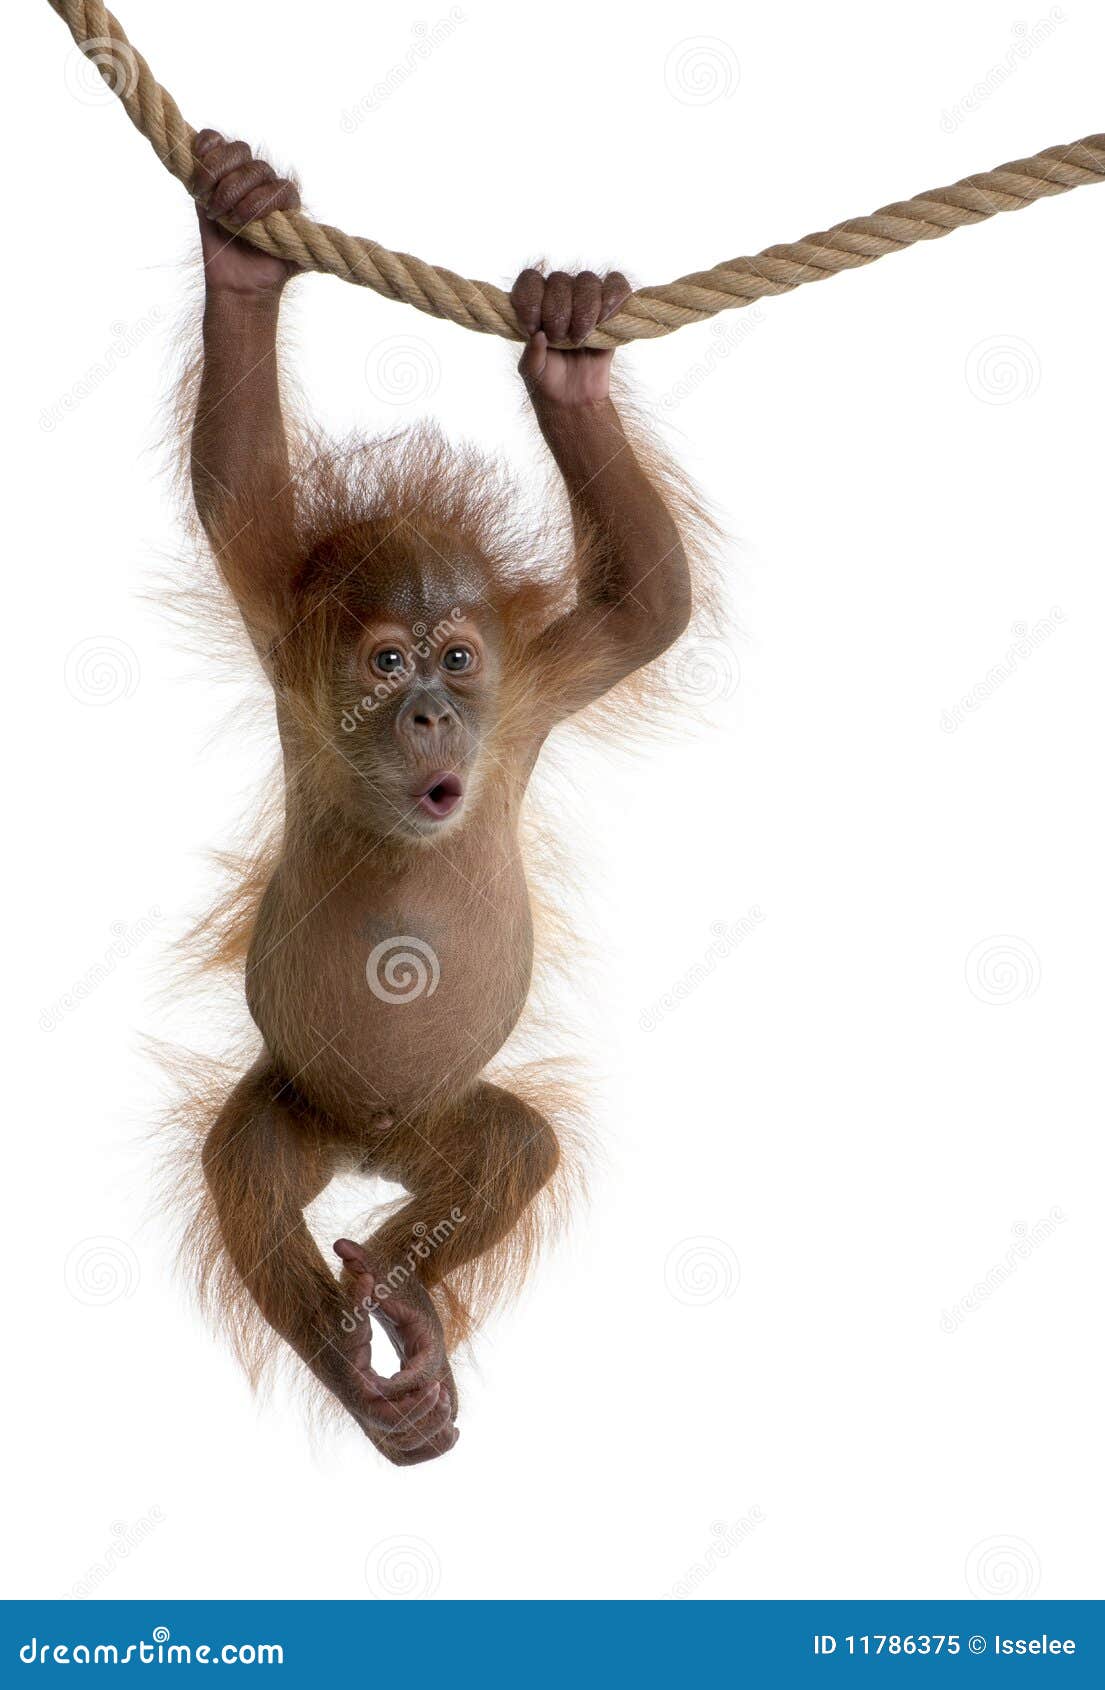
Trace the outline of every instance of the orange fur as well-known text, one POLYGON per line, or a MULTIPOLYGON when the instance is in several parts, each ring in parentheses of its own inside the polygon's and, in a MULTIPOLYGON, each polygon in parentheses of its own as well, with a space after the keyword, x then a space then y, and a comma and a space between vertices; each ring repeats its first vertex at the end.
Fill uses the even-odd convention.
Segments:
MULTIPOLYGON (((507 470, 470 450, 452 448, 428 425, 375 442, 332 443, 298 425, 294 431, 289 528, 275 533, 266 491, 241 490, 211 542, 228 594, 208 575, 195 595, 173 591, 173 610, 220 621, 226 646, 242 648, 240 611, 249 625, 281 712, 285 745, 295 744, 293 811, 326 818, 336 862, 357 844, 343 813, 349 777, 334 732, 332 673, 339 632, 333 605, 355 614, 360 578, 345 567, 348 540, 394 553, 414 535, 440 538, 481 575, 481 595, 504 629, 501 705, 488 749, 493 764, 508 762, 521 731, 550 706, 550 676, 526 666, 534 639, 570 609, 601 541, 595 535, 572 535, 562 496, 550 518, 527 520, 525 503, 507 470), (281 582, 280 592, 258 595, 255 582, 265 574, 281 582)), ((518 1288, 542 1240, 562 1221, 568 1198, 581 1182, 582 1113, 578 1091, 545 1053, 556 1024, 546 980, 549 967, 574 968, 581 948, 566 919, 568 872, 554 860, 559 827, 541 826, 528 799, 521 831, 532 847, 527 872, 543 968, 509 1048, 531 1053, 521 1068, 497 1056, 487 1074, 512 1091, 539 1126, 518 1152, 510 1139, 500 1154, 481 1144, 480 1179, 496 1176, 515 1224, 474 1258, 449 1269, 447 1239, 418 1270, 442 1317, 450 1350, 463 1341, 495 1303, 518 1288)), ((278 1073, 272 1080, 255 1038, 242 1059, 255 1078, 241 1081, 227 1066, 167 1055, 184 1093, 174 1112, 173 1201, 186 1180, 193 1205, 185 1247, 204 1305, 219 1319, 255 1385, 275 1349, 274 1334, 228 1256, 214 1198, 199 1172, 201 1144, 222 1158, 223 1185, 270 1181, 274 1191, 288 1191, 287 1226, 334 1172, 359 1165, 359 1142, 337 1147, 326 1136, 323 1111, 295 1103, 298 1138, 288 1138, 286 1122, 263 1128, 263 1163, 235 1125, 212 1150, 212 1121, 236 1121, 231 1094, 253 1099, 251 1120, 263 1120, 264 1097, 287 1090, 278 1073)), ((241 987, 264 896, 285 849, 285 811, 278 793, 240 851, 220 855, 225 890, 184 941, 183 956, 193 972, 241 987)), ((619 394, 618 406, 636 455, 675 518, 693 569, 697 633, 716 629, 719 612, 710 563, 717 532, 701 501, 619 394)), ((671 653, 621 680, 573 721, 605 742, 632 744, 663 727, 682 706, 671 653)), ((418 1118, 431 1154, 404 1142, 404 1167, 415 1174, 426 1212, 447 1215, 456 1193, 431 1151, 446 1142, 450 1160, 462 1163, 471 1150, 455 1097, 447 1091, 418 1118)), ((290 1300, 317 1292, 336 1318, 343 1304, 338 1278, 322 1286, 305 1227, 278 1295, 290 1300)), ((403 1250, 402 1201, 377 1214, 375 1236, 403 1250)), ((265 1236, 250 1236, 238 1247, 259 1261, 268 1249, 265 1236)), ((188 382, 182 386, 181 422, 190 421, 194 400, 188 382)), ((574 683, 591 656, 572 656, 574 683)))

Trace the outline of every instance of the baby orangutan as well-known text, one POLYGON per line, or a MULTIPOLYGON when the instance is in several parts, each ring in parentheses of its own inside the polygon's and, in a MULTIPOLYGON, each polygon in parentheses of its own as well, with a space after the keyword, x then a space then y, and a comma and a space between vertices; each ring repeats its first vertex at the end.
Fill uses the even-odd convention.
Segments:
POLYGON ((276 358, 278 306, 291 267, 226 234, 206 213, 238 223, 299 204, 297 189, 238 143, 205 129, 194 142, 206 289, 202 367, 192 434, 191 481, 199 516, 274 692, 286 778, 280 848, 254 890, 244 889, 247 1002, 264 1048, 222 1107, 203 1144, 208 1266, 232 1328, 254 1307, 391 1462, 406 1466, 446 1453, 457 1440, 458 1397, 448 1355, 470 1327, 474 1303, 503 1289, 526 1264, 542 1193, 558 1167, 558 1137, 543 1110, 482 1076, 520 1017, 529 989, 533 954, 531 907, 519 847, 519 813, 533 766, 549 731, 657 658, 686 629, 692 605, 686 524, 697 519, 674 474, 628 438, 609 394, 611 352, 573 349, 629 295, 624 277, 521 272, 511 298, 528 338, 519 368, 568 498, 574 533, 569 561, 551 570, 525 551, 492 469, 473 454, 449 451, 432 431, 311 457, 292 452, 282 417, 276 358), (336 1173, 356 1168, 397 1183, 408 1195, 367 1240, 337 1239, 340 1277, 317 1249, 303 1214, 336 1173), (385 1378, 371 1364, 371 1319, 391 1336, 401 1371, 385 1378))

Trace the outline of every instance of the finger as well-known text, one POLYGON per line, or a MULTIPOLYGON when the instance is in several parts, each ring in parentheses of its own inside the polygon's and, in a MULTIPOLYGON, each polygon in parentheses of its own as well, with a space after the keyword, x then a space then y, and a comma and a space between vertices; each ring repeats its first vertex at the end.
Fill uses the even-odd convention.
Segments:
POLYGON ((362 1247, 344 1236, 333 1243, 332 1249, 356 1274, 367 1276, 372 1272, 368 1258, 362 1247))
POLYGON ((365 1396, 362 1400, 360 1411, 366 1421, 388 1434, 409 1429, 418 1425, 429 1416, 439 1411, 441 1402, 440 1387, 435 1383, 418 1397, 405 1399, 397 1403, 384 1399, 365 1396))
MULTIPOLYGON (((380 1321, 400 1360, 400 1369, 392 1378, 398 1389, 412 1389, 426 1378, 439 1378, 445 1357, 439 1334, 433 1329, 421 1326, 413 1320, 402 1326, 380 1321)), ((380 1320, 378 1309, 374 1314, 380 1320)))
POLYGON ((445 1454, 454 1447, 460 1435, 459 1428, 452 1424, 428 1442, 424 1459, 434 1455, 445 1454))
POLYGON ((432 1434, 419 1437, 386 1436, 383 1442, 384 1453, 398 1464, 409 1464, 430 1459, 437 1455, 446 1453, 455 1445, 460 1431, 455 1425, 446 1424, 432 1434))
POLYGON ((423 1427, 439 1426, 442 1417, 441 1394, 438 1388, 427 1393, 413 1402, 397 1404, 383 1401, 370 1403, 365 1410, 367 1416, 390 1437, 404 1435, 416 1431, 421 1432, 423 1427))
POLYGON ((418 1304, 402 1300, 402 1295, 384 1286, 378 1286, 378 1299, 373 1309, 374 1316, 384 1328, 401 1358, 404 1372, 416 1371, 423 1362, 433 1358, 439 1363, 444 1359, 440 1325, 433 1313, 418 1304))
POLYGON ((573 287, 572 307, 568 337, 573 344, 580 344, 597 325, 602 304, 602 285, 597 275, 590 271, 583 271, 575 279, 573 287))
POLYGON ((403 1415, 392 1436, 397 1443, 401 1437, 409 1448, 421 1439, 422 1444, 429 1438, 436 1438, 447 1426, 451 1426, 456 1419, 447 1391, 441 1391, 428 1408, 414 1415, 403 1415))
POLYGON ((387 1334, 401 1359, 401 1370, 387 1384, 391 1394, 414 1388, 425 1378, 437 1377, 444 1363, 444 1352, 440 1323, 430 1299, 417 1280, 412 1280, 406 1290, 389 1284, 369 1258, 367 1250, 347 1237, 334 1242, 333 1249, 346 1266, 343 1278, 359 1309, 367 1309, 387 1334))
POLYGON ((571 320, 573 291, 572 280, 566 273, 555 271, 547 279, 542 306, 542 326, 550 341, 566 341, 571 320))
POLYGON ((371 1331, 369 1315, 376 1310, 377 1302, 375 1273, 362 1247, 347 1238, 341 1238, 331 1246, 344 1264, 341 1282, 349 1304, 349 1311, 357 1324, 359 1339, 356 1350, 369 1347, 371 1331))
POLYGON ((358 1303, 351 1312, 356 1324, 352 1336, 352 1340, 346 1348, 347 1357, 350 1365, 358 1372, 370 1375, 376 1370, 372 1367, 371 1352, 372 1333, 367 1309, 358 1303))
POLYGON ((539 271, 532 267, 523 270, 516 279, 510 297, 519 325, 527 336, 532 336, 541 326, 541 309, 545 286, 545 279, 539 271))
POLYGON ((230 172, 250 162, 252 158, 251 150, 245 142, 235 141, 215 146, 199 160, 196 170, 196 185, 202 197, 204 193, 210 194, 221 179, 230 172))
POLYGON ((547 338, 539 329, 528 341, 519 362, 518 367, 520 373, 526 381, 534 381, 543 374, 547 360, 548 347, 547 338))
POLYGON ((346 1295, 357 1312, 357 1319, 366 1321, 377 1305, 377 1278, 361 1247, 347 1239, 338 1239, 335 1249, 335 1256, 340 1256, 345 1265, 341 1279, 346 1295), (339 1246, 343 1246, 356 1253, 345 1257, 339 1246))
POLYGON ((392 1395, 419 1388, 424 1380, 436 1378, 441 1372, 444 1356, 439 1329, 427 1321, 422 1311, 395 1307, 392 1303, 386 1310, 377 1297, 379 1289, 370 1276, 358 1276, 352 1280, 356 1316, 367 1321, 369 1313, 383 1329, 400 1359, 400 1370, 390 1378, 380 1377, 379 1383, 392 1395), (364 1294, 356 1296, 358 1289, 364 1294))
POLYGON ((431 1431, 424 1431, 420 1428, 409 1432, 398 1432, 387 1434, 389 1448, 400 1453, 418 1453, 429 1448, 439 1453, 442 1443, 451 1446, 454 1429, 450 1423, 437 1426, 431 1431))
POLYGON ((453 1448, 459 1437, 459 1428, 453 1427, 450 1435, 444 1434, 431 1445, 410 1453, 391 1451, 384 1445, 379 1446, 382 1452, 393 1464, 404 1467, 420 1464, 449 1452, 453 1448))
POLYGON ((273 180, 274 174, 270 166, 259 160, 252 160, 242 166, 230 171, 220 178, 208 200, 208 210, 221 215, 231 212, 241 198, 258 187, 273 180))
POLYGON ((444 1388, 438 1374, 426 1372, 421 1374, 389 1377, 382 1375, 370 1364, 358 1367, 349 1358, 349 1367, 355 1384, 371 1412, 386 1409, 388 1419, 401 1418, 406 1412, 413 1412, 429 1400, 436 1401, 444 1388))
POLYGON ((217 144, 221 144, 225 138, 217 130, 210 128, 204 128, 195 135, 193 142, 193 152, 196 157, 204 157, 217 144))
POLYGON ((389 1376, 381 1374, 374 1368, 370 1368, 367 1374, 361 1373, 368 1392, 375 1398, 398 1403, 425 1392, 439 1382, 440 1364, 437 1357, 428 1357, 414 1366, 404 1365, 396 1374, 389 1376))
POLYGON ((623 273, 616 271, 607 274, 602 283, 602 304, 598 319, 599 324, 620 311, 632 292, 632 288, 623 273))
POLYGON ((228 215, 237 223, 244 224, 262 219, 273 211, 294 211, 300 207, 300 196, 293 183, 282 178, 262 185, 243 196, 228 215))
POLYGON ((205 131, 202 135, 212 137, 200 153, 197 143, 194 159, 193 182, 193 192, 196 199, 202 203, 213 187, 215 179, 209 167, 209 161, 215 149, 220 149, 224 144, 222 137, 214 131, 205 131))
POLYGON ((382 1374, 372 1366, 367 1317, 363 1336, 345 1351, 347 1360, 366 1413, 381 1413, 389 1425, 406 1414, 421 1413, 441 1397, 453 1403, 457 1398, 451 1374, 440 1353, 440 1345, 426 1345, 425 1352, 409 1362, 405 1359, 399 1371, 390 1377, 382 1374))

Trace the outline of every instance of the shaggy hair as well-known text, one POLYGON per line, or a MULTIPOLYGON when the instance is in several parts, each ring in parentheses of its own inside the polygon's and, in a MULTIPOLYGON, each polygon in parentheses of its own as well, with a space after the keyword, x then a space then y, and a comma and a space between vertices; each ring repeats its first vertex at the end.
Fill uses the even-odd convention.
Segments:
MULTIPOLYGON (((168 593, 170 611, 203 628, 204 649, 249 651, 242 637, 243 616, 290 731, 298 737, 296 808, 340 815, 335 795, 343 770, 332 746, 332 683, 343 614, 359 616, 369 609, 370 575, 348 565, 382 547, 420 570, 425 547, 449 556, 467 593, 475 587, 502 639, 502 684, 491 761, 507 760, 511 744, 556 698, 557 685, 602 684, 602 657, 571 649, 542 671, 539 699, 525 657, 535 638, 572 609, 582 580, 602 571, 602 536, 572 526, 562 488, 550 481, 546 518, 534 519, 511 473, 472 449, 451 447, 433 426, 420 426, 376 441, 332 443, 294 421, 290 425, 292 464, 285 526, 275 533, 268 494, 245 492, 213 535, 197 589, 168 593), (280 587, 254 603, 251 584, 264 577, 280 587)), ((581 1185, 582 1108, 566 1064, 548 1054, 560 1031, 549 981, 582 950, 566 917, 579 867, 559 856, 563 826, 542 823, 538 801, 527 796, 522 825, 540 968, 521 1024, 486 1078, 509 1088, 555 1136, 534 1135, 534 1149, 508 1177, 539 1190, 515 1228, 478 1258, 437 1279, 432 1259, 421 1276, 441 1313, 450 1350, 463 1341, 492 1306, 518 1288, 544 1236, 562 1221, 570 1195, 581 1185)), ((167 1178, 174 1209, 184 1189, 192 1196, 184 1251, 206 1308, 220 1321, 255 1385, 278 1344, 226 1253, 200 1161, 204 1142, 246 1069, 256 1073, 263 1047, 255 1031, 231 1059, 212 1062, 163 1047, 159 1053, 177 1083, 167 1178)), ((701 500, 619 391, 616 404, 632 448, 675 518, 692 571, 695 611, 690 633, 664 656, 617 683, 571 722, 606 744, 640 745, 686 707, 687 645, 721 627, 712 565, 718 533, 701 500)), ((181 954, 192 978, 231 981, 240 995, 261 899, 284 851, 285 806, 279 785, 270 785, 263 813, 248 824, 244 847, 218 854, 223 890, 182 942, 181 954)), ((339 1168, 319 1137, 313 1156, 319 1190, 339 1168)), ((181 388, 182 437, 193 414, 194 374, 181 388)), ((232 1176, 246 1184, 266 1178, 264 1169, 244 1161, 232 1176)), ((448 1133, 449 1097, 441 1101, 441 1131, 448 1133)), ((314 1142, 310 1119, 304 1121, 304 1153, 314 1142)), ((435 1169, 423 1169, 432 1207, 435 1169)), ((334 1314, 340 1311, 339 1281, 333 1274, 334 1314)), ((453 1200, 442 1187, 440 1213, 453 1200)), ((374 1218, 387 1230, 387 1210, 374 1218)))

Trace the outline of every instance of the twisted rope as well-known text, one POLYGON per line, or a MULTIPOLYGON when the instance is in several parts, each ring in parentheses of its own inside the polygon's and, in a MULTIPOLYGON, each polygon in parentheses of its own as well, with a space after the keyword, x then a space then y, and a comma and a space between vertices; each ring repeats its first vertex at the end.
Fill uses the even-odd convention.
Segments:
MULTIPOLYGON (((1010 163, 847 221, 793 243, 785 243, 634 293, 620 312, 589 337, 586 345, 602 349, 665 335, 683 326, 870 262, 920 241, 940 238, 953 230, 1105 178, 1105 134, 1099 134, 1010 163)), ((512 340, 523 339, 507 293, 492 284, 468 279, 417 258, 313 220, 302 212, 274 212, 239 229, 223 225, 269 255, 289 260, 306 269, 328 273, 472 330, 512 340)), ((191 191, 193 186, 192 128, 101 0, 48 0, 167 169, 191 191)))

